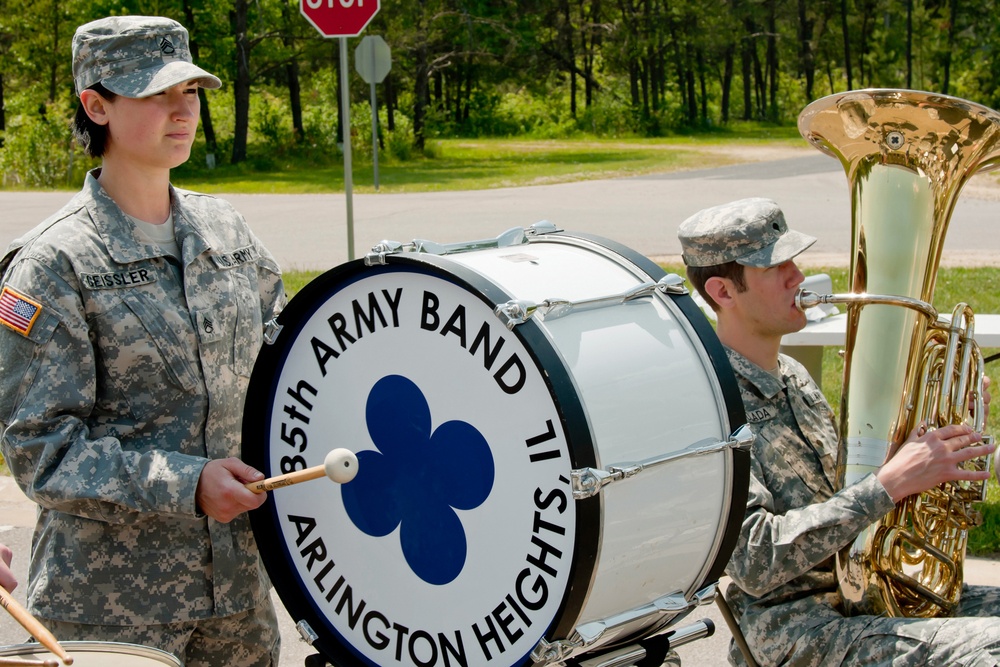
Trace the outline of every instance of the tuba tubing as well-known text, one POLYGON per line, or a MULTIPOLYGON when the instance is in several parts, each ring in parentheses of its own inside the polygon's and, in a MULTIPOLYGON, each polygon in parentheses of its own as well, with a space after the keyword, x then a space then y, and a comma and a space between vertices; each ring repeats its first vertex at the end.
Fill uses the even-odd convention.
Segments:
MULTIPOLYGON (((798 304, 845 303, 848 314, 836 488, 841 489, 876 471, 919 422, 933 428, 964 421, 982 432, 982 357, 972 336, 972 310, 960 303, 950 321, 943 320, 931 306, 940 258, 950 218, 962 187, 974 173, 1000 166, 1000 115, 992 109, 954 97, 912 90, 868 89, 831 95, 809 104, 798 117, 799 133, 815 147, 842 162, 851 192, 852 242, 849 295, 799 295, 798 304)), ((891 513, 865 530, 837 555, 836 576, 845 612, 920 617, 946 615, 959 603, 967 532, 979 519, 972 503, 983 496, 986 484, 950 483, 901 501, 891 513)), ((973 462, 980 470, 988 460, 973 462)))

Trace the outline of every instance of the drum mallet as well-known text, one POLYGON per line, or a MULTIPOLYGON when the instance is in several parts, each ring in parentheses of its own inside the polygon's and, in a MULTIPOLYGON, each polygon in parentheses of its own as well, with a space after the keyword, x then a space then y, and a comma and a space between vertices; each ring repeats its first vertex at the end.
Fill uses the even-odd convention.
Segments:
POLYGON ((348 449, 338 448, 329 452, 324 459, 324 464, 246 484, 245 487, 256 493, 260 493, 285 486, 316 479, 326 476, 333 481, 342 484, 348 483, 356 476, 358 469, 358 461, 356 455, 348 449))
POLYGON ((72 656, 65 651, 51 632, 37 619, 32 615, 4 588, 0 585, 0 603, 17 622, 34 637, 50 652, 58 657, 66 665, 72 665, 74 660, 72 656))

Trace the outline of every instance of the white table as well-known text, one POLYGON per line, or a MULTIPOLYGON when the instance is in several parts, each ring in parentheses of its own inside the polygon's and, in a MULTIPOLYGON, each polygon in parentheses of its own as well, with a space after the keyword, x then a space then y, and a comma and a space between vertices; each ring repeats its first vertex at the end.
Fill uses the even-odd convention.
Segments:
MULTIPOLYGON (((818 384, 822 376, 822 354, 824 346, 841 346, 845 345, 846 313, 840 313, 806 325, 802 330, 782 336, 781 351, 795 358, 804 364, 818 384)), ((1000 314, 974 314, 975 338, 981 348, 1000 348, 1000 314)))

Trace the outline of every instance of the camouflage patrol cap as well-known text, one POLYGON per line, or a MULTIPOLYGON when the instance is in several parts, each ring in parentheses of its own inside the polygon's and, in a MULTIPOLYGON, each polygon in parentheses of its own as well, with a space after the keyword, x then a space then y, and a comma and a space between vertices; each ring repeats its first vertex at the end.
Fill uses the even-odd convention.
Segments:
POLYGON ((130 98, 148 97, 178 84, 197 79, 202 87, 215 89, 221 86, 220 80, 192 63, 187 30, 180 24, 168 18, 141 16, 119 16, 96 20, 79 27, 72 40, 73 72, 77 94, 99 82, 109 91, 130 98))
POLYGON ((792 259, 812 245, 817 240, 810 236, 788 229, 782 211, 773 200, 762 198, 748 198, 702 210, 685 220, 678 229, 678 236, 681 243, 683 260, 687 266, 702 267, 718 265, 733 261, 745 266, 764 268, 775 266, 792 259))

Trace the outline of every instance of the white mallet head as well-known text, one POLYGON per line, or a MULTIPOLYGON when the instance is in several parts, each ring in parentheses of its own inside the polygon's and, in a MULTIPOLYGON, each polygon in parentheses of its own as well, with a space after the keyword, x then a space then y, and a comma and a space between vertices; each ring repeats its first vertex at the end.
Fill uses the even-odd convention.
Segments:
POLYGON ((358 460, 356 456, 352 451, 342 448, 338 448, 329 452, 324 459, 324 467, 326 475, 332 480, 340 484, 344 484, 349 482, 354 479, 358 471, 358 460))

